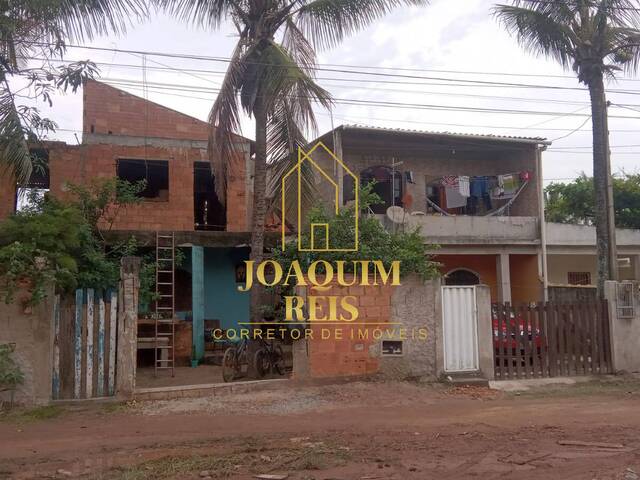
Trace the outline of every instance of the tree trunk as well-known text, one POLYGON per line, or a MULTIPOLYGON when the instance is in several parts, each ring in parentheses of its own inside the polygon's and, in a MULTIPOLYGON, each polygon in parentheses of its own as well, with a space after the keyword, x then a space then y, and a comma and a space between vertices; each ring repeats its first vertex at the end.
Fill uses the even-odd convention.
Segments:
POLYGON ((593 148, 593 169, 595 200, 595 209, 596 243, 598 275, 597 284, 599 297, 604 298, 604 282, 611 278, 612 269, 618 265, 611 265, 612 256, 611 252, 612 244, 615 240, 611 238, 609 224, 609 210, 608 187, 609 177, 608 154, 608 146, 607 109, 604 88, 603 78, 601 75, 589 82, 589 90, 591 99, 593 148))
MULTIPOLYGON (((262 100, 258 99, 254 107, 255 127, 255 147, 253 191, 253 214, 250 259, 254 261, 256 265, 263 260, 264 252, 265 219, 267 206, 266 201, 266 186, 267 134, 267 111, 262 100)), ((263 290, 260 285, 256 282, 251 290, 250 318, 252 322, 261 321, 261 317, 259 309, 263 290)))

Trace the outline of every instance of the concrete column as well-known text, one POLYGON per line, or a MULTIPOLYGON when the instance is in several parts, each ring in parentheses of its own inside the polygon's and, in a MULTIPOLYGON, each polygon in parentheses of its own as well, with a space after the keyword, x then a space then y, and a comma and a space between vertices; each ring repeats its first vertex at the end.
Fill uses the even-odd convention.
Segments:
MULTIPOLYGON (((630 372, 640 372, 640 349, 638 349, 638 338, 640 338, 640 312, 636 310, 634 318, 618 318, 616 286, 617 282, 613 281, 605 281, 605 297, 608 301, 609 309, 610 340, 611 344, 612 368, 613 372, 623 371, 630 372)), ((636 306, 639 302, 638 293, 640 286, 640 282, 635 282, 634 287, 636 306)))
POLYGON ((477 331, 478 345, 479 368, 484 378, 488 380, 494 380, 493 330, 491 310, 491 297, 490 288, 485 285, 477 285, 476 290, 477 331))
POLYGON ((117 356, 116 395, 121 398, 131 398, 135 390, 136 378, 137 335, 139 277, 141 259, 136 257, 124 257, 121 261, 121 267, 118 304, 117 332, 118 340, 117 356))
POLYGON ((509 254, 499 254, 496 258, 496 266, 498 289, 499 302, 512 302, 511 293, 510 267, 509 265, 509 254))
POLYGON ((204 357, 204 327, 205 305, 204 278, 204 248, 200 246, 193 246, 192 249, 192 335, 192 343, 195 348, 195 358, 201 361, 204 357))
POLYGON ((632 278, 637 281, 640 281, 640 255, 633 255, 635 256, 631 256, 631 264, 633 272, 633 276, 632 278))

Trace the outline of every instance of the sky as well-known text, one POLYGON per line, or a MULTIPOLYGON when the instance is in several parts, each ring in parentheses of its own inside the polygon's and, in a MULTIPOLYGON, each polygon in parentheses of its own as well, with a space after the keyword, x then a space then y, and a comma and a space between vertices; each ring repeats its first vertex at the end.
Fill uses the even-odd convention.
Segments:
MULTIPOLYGON (((403 76, 368 75, 329 71, 318 71, 318 82, 336 98, 404 103, 415 107, 356 105, 336 104, 331 113, 317 107, 318 135, 331 129, 331 125, 352 124, 434 131, 543 137, 555 141, 543 155, 544 182, 569 181, 584 171, 590 176, 592 169, 589 96, 587 90, 560 90, 472 84, 470 80, 521 84, 583 88, 574 77, 551 60, 535 57, 524 51, 491 14, 493 2, 485 0, 433 0, 431 6, 398 9, 330 50, 319 52, 320 67, 334 70, 354 70, 403 76), (441 110, 442 106, 537 111, 547 115, 441 110)), ((69 48, 65 60, 89 59, 100 64, 100 80, 136 95, 144 96, 142 85, 145 62, 148 99, 205 121, 227 65, 224 61, 208 61, 116 52, 69 48)), ((235 43, 235 30, 230 23, 215 31, 206 31, 163 14, 155 14, 145 22, 131 27, 126 35, 99 39, 81 44, 97 47, 229 58, 235 43)), ((639 172, 640 142, 636 140, 640 131, 640 77, 625 76, 607 84, 608 91, 612 154, 612 171, 639 172)), ((82 94, 55 94, 52 110, 41 104, 43 114, 57 122, 59 130, 49 138, 76 143, 75 133, 80 139, 82 126, 82 94)), ((243 118, 241 134, 253 138, 251 119, 243 118)))

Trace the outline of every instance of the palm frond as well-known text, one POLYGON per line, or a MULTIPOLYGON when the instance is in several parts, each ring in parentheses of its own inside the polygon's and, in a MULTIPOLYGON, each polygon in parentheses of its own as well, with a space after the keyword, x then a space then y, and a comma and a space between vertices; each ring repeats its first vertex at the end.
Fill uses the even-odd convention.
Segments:
POLYGON ((305 71, 283 47, 272 41, 262 52, 262 62, 265 66, 263 70, 262 87, 261 94, 275 102, 279 98, 284 96, 294 100, 298 107, 295 111, 299 117, 295 120, 300 124, 309 125, 315 129, 315 119, 312 106, 314 102, 325 108, 331 107, 332 102, 330 93, 316 83, 313 77, 313 71, 309 72, 305 71))
POLYGON ((548 14, 549 5, 563 2, 533 2, 533 8, 526 8, 509 5, 496 5, 494 14, 510 33, 515 34, 520 44, 528 50, 535 54, 547 56, 556 60, 565 68, 569 68, 573 63, 577 38, 570 26, 565 23, 557 21, 556 16, 548 14))
POLYGON ((152 0, 153 4, 169 13, 174 15, 182 20, 196 24, 206 28, 216 29, 220 27, 221 22, 232 12, 237 15, 244 15, 238 3, 228 0, 152 0))
POLYGON ((234 51, 218 95, 209 114, 209 125, 208 153, 215 180, 215 189, 219 200, 224 206, 226 199, 227 172, 229 160, 239 154, 236 143, 236 134, 240 128, 240 111, 237 94, 242 85, 246 69, 246 64, 243 60, 242 48, 238 45, 234 51))
POLYGON ((16 3, 14 7, 25 23, 30 24, 31 31, 40 33, 40 41, 55 41, 61 37, 73 41, 91 39, 96 36, 111 33, 123 33, 133 20, 139 20, 148 16, 147 2, 140 0, 23 0, 16 3))
MULTIPOLYGON (((282 180, 298 162, 298 150, 305 147, 307 142, 299 125, 293 120, 297 117, 295 110, 295 103, 287 99, 280 99, 269 119, 267 142, 269 146, 268 153, 270 159, 267 192, 271 211, 282 213, 282 180)), ((301 208, 305 211, 315 203, 317 198, 317 191, 314 179, 314 173, 308 161, 301 164, 301 208)), ((294 218, 297 207, 297 196, 298 184, 296 178, 290 177, 285 184, 285 218, 294 218)))
POLYGON ((0 95, 0 172, 7 173, 14 178, 19 183, 27 182, 30 177, 32 170, 32 163, 30 153, 26 141, 26 131, 22 124, 21 119, 14 101, 13 96, 5 80, 2 84, 0 95))
POLYGON ((282 46, 295 62, 304 70, 308 72, 313 73, 316 66, 316 54, 311 44, 290 17, 286 18, 282 42, 282 46))
POLYGON ((429 4, 429 0, 313 0, 300 7, 293 15, 294 20, 304 34, 316 48, 329 48, 338 44, 346 37, 366 27, 375 21, 381 18, 397 7, 408 6, 425 6, 429 4))

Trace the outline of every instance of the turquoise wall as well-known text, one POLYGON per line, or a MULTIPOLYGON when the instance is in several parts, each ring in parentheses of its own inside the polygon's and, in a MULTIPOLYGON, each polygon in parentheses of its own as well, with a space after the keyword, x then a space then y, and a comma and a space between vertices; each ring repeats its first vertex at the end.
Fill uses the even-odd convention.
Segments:
POLYGON ((204 319, 220 319, 221 328, 238 328, 238 322, 249 321, 250 297, 248 292, 238 292, 235 277, 235 266, 249 257, 248 248, 204 248, 204 283, 205 311, 204 319))
POLYGON ((204 277, 204 251, 203 247, 193 245, 191 254, 192 280, 192 344, 194 348, 195 359, 201 360, 204 356, 205 347, 204 336, 204 319, 206 319, 204 277))

